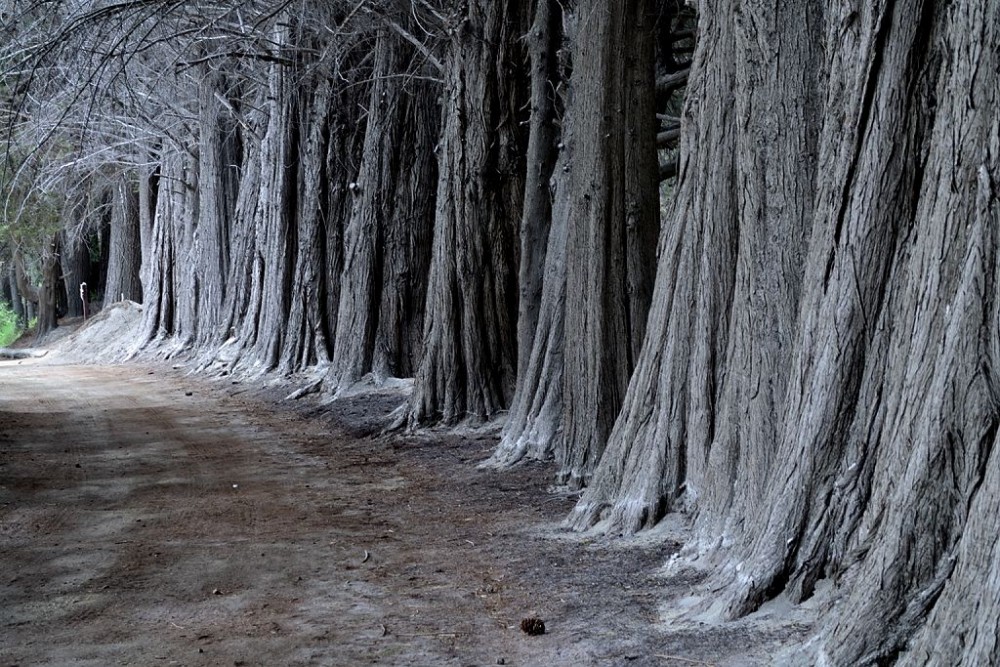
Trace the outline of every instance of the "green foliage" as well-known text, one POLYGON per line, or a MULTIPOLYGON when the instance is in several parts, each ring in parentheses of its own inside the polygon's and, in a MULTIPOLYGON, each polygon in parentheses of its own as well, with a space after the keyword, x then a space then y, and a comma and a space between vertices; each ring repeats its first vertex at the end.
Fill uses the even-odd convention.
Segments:
POLYGON ((23 330, 19 325, 16 315, 8 303, 0 302, 0 347, 6 347, 16 340, 21 334, 23 330))

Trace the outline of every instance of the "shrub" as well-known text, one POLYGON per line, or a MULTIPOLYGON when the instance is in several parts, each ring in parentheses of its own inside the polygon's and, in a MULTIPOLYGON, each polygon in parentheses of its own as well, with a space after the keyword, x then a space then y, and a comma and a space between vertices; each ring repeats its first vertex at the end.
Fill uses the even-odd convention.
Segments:
POLYGON ((22 334, 22 329, 20 326, 16 315, 9 304, 5 302, 0 302, 0 347, 6 347, 16 340, 22 334))

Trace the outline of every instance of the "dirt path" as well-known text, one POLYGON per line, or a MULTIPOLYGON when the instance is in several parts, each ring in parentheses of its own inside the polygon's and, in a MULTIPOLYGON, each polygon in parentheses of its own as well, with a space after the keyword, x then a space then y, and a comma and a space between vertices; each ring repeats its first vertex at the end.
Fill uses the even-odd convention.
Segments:
POLYGON ((63 366, 3 361, 0 365, 0 665, 679 665, 756 662, 768 652, 768 637, 714 636, 657 630, 658 605, 669 593, 656 570, 676 546, 664 543, 626 549, 608 542, 554 539, 551 528, 570 508, 571 500, 545 490, 551 472, 537 465, 502 474, 477 470, 474 464, 489 453, 491 441, 450 437, 368 437, 357 432, 378 404, 346 403, 331 418, 311 420, 257 398, 228 395, 217 385, 181 377, 165 368, 63 366), (517 626, 526 615, 545 619, 547 634, 529 638, 517 626))

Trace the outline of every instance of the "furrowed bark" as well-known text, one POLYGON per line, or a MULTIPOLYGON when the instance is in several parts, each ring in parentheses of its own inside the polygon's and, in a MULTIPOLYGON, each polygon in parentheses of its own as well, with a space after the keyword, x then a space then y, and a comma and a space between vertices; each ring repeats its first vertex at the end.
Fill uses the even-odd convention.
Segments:
POLYGON ((124 299, 142 302, 142 287, 140 277, 142 262, 138 194, 129 174, 123 172, 115 180, 113 184, 111 227, 109 246, 109 260, 104 299, 104 308, 124 299))
MULTIPOLYGON (((518 324, 518 355, 517 378, 508 421, 497 449, 484 465, 502 467, 515 464, 526 456, 538 460, 552 458, 554 438, 561 420, 563 329, 565 286, 565 254, 568 206, 568 198, 564 195, 558 212, 553 213, 554 181, 557 160, 562 159, 560 177, 569 170, 565 155, 559 159, 556 96, 562 79, 557 51, 563 31, 561 9, 550 0, 538 0, 533 24, 529 32, 528 45, 531 62, 531 114, 526 162, 526 183, 521 222, 520 293, 518 324)), ((564 117, 562 132, 569 137, 564 117)))
POLYGON ((618 411, 644 335, 652 283, 659 212, 655 125, 654 46, 655 11, 652 2, 635 0, 618 9, 601 0, 580 3, 578 44, 571 84, 574 90, 574 135, 576 139, 571 160, 570 202, 567 255, 565 343, 563 383, 564 433, 556 450, 557 480, 577 488, 587 483, 601 455, 618 411))
POLYGON ((516 375, 517 227, 523 191, 523 152, 519 113, 522 106, 519 67, 513 53, 515 42, 523 33, 523 8, 519 2, 474 0, 466 3, 454 32, 445 64, 445 89, 449 98, 444 104, 434 236, 425 320, 423 354, 407 414, 410 426, 436 421, 453 423, 465 418, 486 419, 508 407, 516 375))

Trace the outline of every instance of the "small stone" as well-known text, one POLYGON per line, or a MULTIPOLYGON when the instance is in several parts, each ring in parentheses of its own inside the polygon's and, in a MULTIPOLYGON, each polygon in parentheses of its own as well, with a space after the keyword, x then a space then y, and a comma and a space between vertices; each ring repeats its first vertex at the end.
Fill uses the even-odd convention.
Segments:
POLYGON ((216 588, 212 591, 213 596, 214 595, 222 595, 222 591, 220 589, 216 588))

